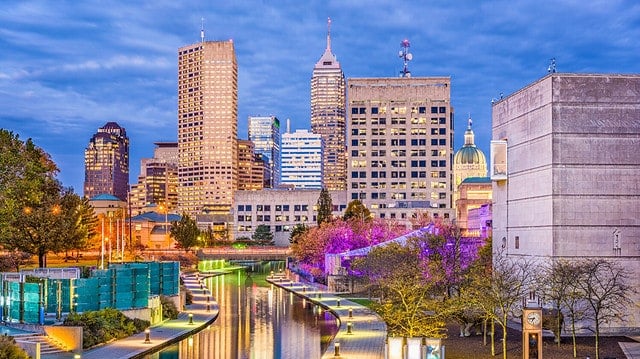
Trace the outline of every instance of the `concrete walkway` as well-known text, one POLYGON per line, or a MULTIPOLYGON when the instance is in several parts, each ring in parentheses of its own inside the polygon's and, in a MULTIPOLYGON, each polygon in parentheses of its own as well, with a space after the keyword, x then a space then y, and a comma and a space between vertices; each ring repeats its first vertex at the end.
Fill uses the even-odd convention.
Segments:
POLYGON ((620 342, 618 343, 620 346, 625 355, 626 355, 627 359, 640 359, 640 336, 636 336, 638 337, 629 337, 634 340, 636 341, 634 342, 620 342))
MULTIPOLYGON (((217 303, 212 300, 211 294, 206 287, 201 285, 198 278, 194 275, 183 276, 184 284, 193 293, 193 304, 189 305, 186 312, 182 312, 177 319, 166 321, 159 325, 151 327, 149 335, 150 343, 145 342, 146 336, 144 332, 91 349, 81 353, 81 359, 130 358, 138 358, 172 344, 209 325, 217 318, 219 311, 217 303)), ((52 355, 42 355, 42 359, 61 359, 74 358, 74 353, 63 353, 52 355)))
POLYGON ((267 281, 288 291, 292 292, 325 309, 331 311, 338 317, 340 324, 338 332, 321 358, 325 359, 333 358, 374 359, 385 358, 385 345, 387 334, 386 325, 376 313, 365 307, 308 284, 290 281, 283 275, 274 275, 267 278, 267 281))

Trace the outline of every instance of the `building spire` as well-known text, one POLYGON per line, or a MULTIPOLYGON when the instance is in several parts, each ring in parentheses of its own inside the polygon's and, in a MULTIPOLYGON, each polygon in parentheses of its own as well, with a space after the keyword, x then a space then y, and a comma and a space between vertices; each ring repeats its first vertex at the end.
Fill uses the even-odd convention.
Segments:
POLYGON ((326 50, 330 52, 331 50, 331 40, 330 35, 331 25, 331 21, 330 17, 328 17, 327 24, 327 48, 326 50))
POLYGON ((204 19, 202 16, 201 21, 201 28, 200 32, 201 42, 204 42, 205 37, 204 26, 204 19))
POLYGON ((472 129, 471 130, 472 123, 472 119, 469 113, 468 124, 468 125, 467 129, 464 134, 465 142, 464 146, 471 146, 475 147, 474 138, 474 133, 472 129))

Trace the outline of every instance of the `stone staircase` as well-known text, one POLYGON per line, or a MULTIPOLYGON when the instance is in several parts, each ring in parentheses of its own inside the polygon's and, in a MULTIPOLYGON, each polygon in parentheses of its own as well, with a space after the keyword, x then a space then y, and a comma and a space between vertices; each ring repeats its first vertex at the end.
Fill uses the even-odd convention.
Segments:
POLYGON ((37 333, 28 333, 26 334, 17 334, 13 336, 16 341, 35 342, 40 343, 40 351, 41 355, 48 355, 62 353, 70 351, 64 344, 60 342, 49 336, 37 333))

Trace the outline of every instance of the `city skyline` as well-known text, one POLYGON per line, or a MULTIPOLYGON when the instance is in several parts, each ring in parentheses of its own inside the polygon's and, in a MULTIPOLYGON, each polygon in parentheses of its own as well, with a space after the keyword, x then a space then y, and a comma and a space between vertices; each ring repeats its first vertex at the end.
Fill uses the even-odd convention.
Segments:
POLYGON ((269 5, 259 1, 248 1, 241 4, 219 4, 199 5, 163 4, 131 5, 118 1, 107 7, 75 2, 49 3, 10 1, 0 13, 0 43, 5 50, 0 62, 0 127, 15 131, 22 139, 30 138, 51 155, 61 170, 59 177, 65 186, 72 186, 77 194, 82 192, 84 147, 96 128, 111 120, 125 127, 130 138, 130 182, 134 184, 139 172, 139 159, 152 156, 155 141, 177 141, 177 49, 198 42, 203 18, 206 40, 234 40, 238 62, 238 130, 240 138, 246 138, 246 120, 249 115, 276 115, 281 121, 292 120, 292 129, 310 129, 309 82, 314 67, 326 46, 326 20, 331 17, 331 46, 347 78, 374 77, 397 77, 403 65, 398 56, 401 40, 410 39, 413 58, 408 67, 414 77, 451 76, 451 101, 456 114, 454 151, 461 148, 468 115, 473 118, 477 145, 488 155, 491 124, 491 100, 511 93, 545 75, 551 58, 556 58, 558 72, 597 73, 640 73, 640 7, 632 1, 573 2, 495 1, 488 4, 465 1, 452 5, 444 2, 426 5, 390 1, 331 3, 315 1, 303 4, 294 2, 269 5))

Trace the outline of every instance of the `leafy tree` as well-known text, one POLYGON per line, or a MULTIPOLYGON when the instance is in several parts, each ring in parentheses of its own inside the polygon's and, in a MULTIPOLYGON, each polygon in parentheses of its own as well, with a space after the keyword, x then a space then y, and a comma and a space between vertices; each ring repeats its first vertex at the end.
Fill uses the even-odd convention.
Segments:
POLYGON ((63 227, 61 233, 64 238, 62 245, 62 249, 66 251, 76 251, 76 261, 78 261, 80 251, 88 249, 91 245, 91 239, 97 235, 96 229, 98 223, 98 219, 93 208, 89 203, 88 198, 81 198, 77 195, 69 191, 65 191, 61 200, 61 211, 60 218, 64 219, 62 223, 63 227))
POLYGON ((628 270, 617 264, 603 259, 598 259, 594 260, 584 260, 580 262, 579 266, 581 274, 575 282, 582 291, 586 302, 590 310, 591 318, 594 323, 595 345, 596 355, 595 359, 599 359, 599 345, 600 329, 603 324, 608 322, 621 320, 626 314, 627 307, 631 304, 630 295, 635 290, 629 285, 630 275, 628 270))
POLYGON ((177 243, 177 247, 183 249, 187 252, 198 243, 198 237, 201 233, 199 229, 195 220, 191 218, 188 214, 184 213, 183 214, 179 221, 173 221, 171 224, 170 235, 175 239, 177 243))
POLYGON ((372 220, 372 214, 361 201, 357 200, 353 200, 348 204, 342 219, 346 221, 353 219, 363 222, 367 221, 368 222, 372 220))
POLYGON ((17 345, 14 338, 3 334, 0 338, 0 358, 23 359, 30 359, 29 355, 21 348, 17 345))
POLYGON ((290 236, 290 240, 289 238, 290 243, 297 243, 298 241, 299 236, 303 235, 308 231, 308 227, 304 224, 296 224, 292 229, 290 236))
POLYGON ((373 304, 374 310, 379 313, 387 325, 390 335, 395 336, 420 337, 443 337, 445 330, 445 322, 439 296, 436 288, 431 281, 425 281, 421 268, 420 248, 415 242, 404 245, 394 242, 387 245, 373 248, 366 257, 356 259, 352 264, 352 270, 360 273, 368 282, 368 286, 380 296, 381 300, 379 304, 373 304))
POLYGON ((264 224, 262 224, 257 226, 255 231, 253 235, 252 236, 252 240, 257 242, 261 244, 273 244, 273 234, 271 231, 269 226, 264 224))
POLYGON ((326 222, 330 222, 332 219, 332 212, 333 206, 331 197, 327 189, 323 188, 320 193, 317 203, 317 224, 320 225, 326 222))

